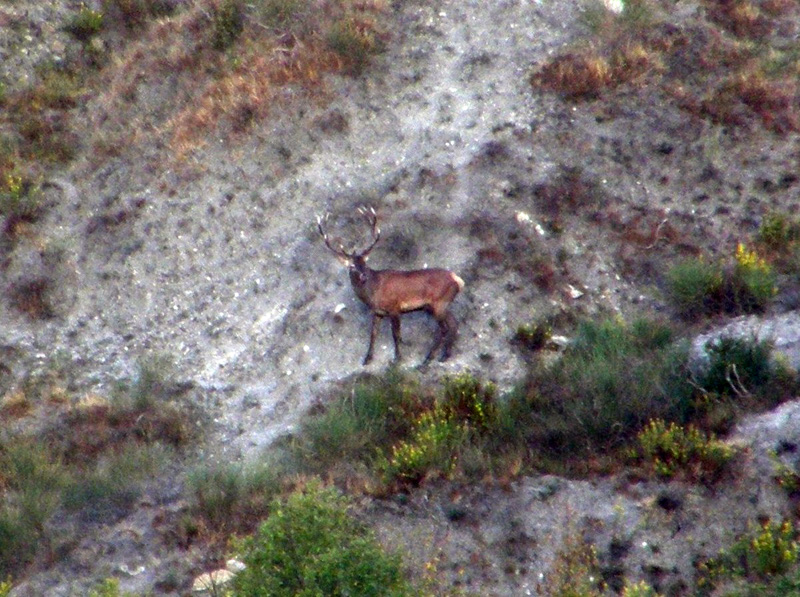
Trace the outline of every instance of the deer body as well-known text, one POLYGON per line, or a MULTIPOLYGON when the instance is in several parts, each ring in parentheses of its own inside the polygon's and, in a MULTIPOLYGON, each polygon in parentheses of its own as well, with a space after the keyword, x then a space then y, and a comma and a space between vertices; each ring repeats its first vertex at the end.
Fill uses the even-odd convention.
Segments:
POLYGON ((437 349, 443 345, 442 360, 447 359, 457 336, 458 323, 449 311, 449 306, 465 284, 463 280, 451 271, 443 269, 401 270, 373 270, 366 265, 367 255, 375 245, 380 235, 374 210, 360 210, 372 227, 374 240, 367 249, 359 253, 345 251, 341 245, 336 249, 332 247, 322 227, 322 218, 318 223, 319 230, 329 249, 348 264, 351 283, 357 296, 372 312, 372 320, 369 347, 363 363, 367 364, 372 360, 374 343, 381 320, 386 316, 390 319, 396 359, 400 360, 400 315, 409 312, 423 310, 431 314, 438 324, 434 342, 423 363, 429 362, 437 349))

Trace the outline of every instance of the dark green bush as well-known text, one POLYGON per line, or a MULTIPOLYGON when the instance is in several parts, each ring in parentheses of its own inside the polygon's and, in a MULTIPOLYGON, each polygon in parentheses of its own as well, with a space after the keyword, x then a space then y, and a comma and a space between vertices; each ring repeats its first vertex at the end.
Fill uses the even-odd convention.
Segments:
POLYGON ((283 501, 273 501, 270 515, 255 535, 240 542, 237 550, 246 567, 233 581, 233 596, 254 597, 303 597, 356 595, 360 597, 402 596, 415 594, 404 577, 401 564, 398 558, 385 552, 365 527, 348 513, 349 502, 334 489, 323 489, 313 485, 283 501))
POLYGON ((777 278, 773 267, 754 250, 750 250, 743 244, 738 244, 733 260, 727 264, 707 262, 701 258, 689 260, 674 266, 668 271, 666 280, 668 297, 682 316, 689 318, 694 318, 721 312, 733 314, 760 312, 764 310, 777 292, 776 284, 777 278))
POLYGON ((253 519, 263 517, 268 510, 269 503, 279 491, 281 486, 280 479, 283 469, 280 462, 273 460, 266 460, 244 466, 237 464, 223 464, 197 469, 190 474, 188 479, 190 510, 195 520, 203 520, 206 526, 216 530, 223 530, 231 532, 252 527, 253 519))
POLYGON ((103 13, 83 5, 67 24, 63 29, 81 42, 86 42, 101 31, 103 26, 103 13))
POLYGON ((700 377, 700 384, 704 390, 720 395, 734 395, 738 393, 756 391, 766 385, 773 378, 773 365, 771 361, 772 346, 767 342, 741 338, 725 337, 707 343, 705 347, 709 358, 709 365, 700 377))
POLYGON ((218 9, 214 12, 213 21, 212 46, 219 51, 223 51, 232 46, 244 29, 244 19, 245 17, 243 0, 223 0, 218 9))

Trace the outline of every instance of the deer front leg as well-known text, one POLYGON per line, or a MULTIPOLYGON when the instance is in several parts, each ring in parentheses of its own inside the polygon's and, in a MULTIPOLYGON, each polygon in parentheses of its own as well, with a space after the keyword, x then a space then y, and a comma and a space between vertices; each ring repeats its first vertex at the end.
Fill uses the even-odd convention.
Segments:
POLYGON ((362 364, 366 365, 372 360, 373 356, 373 349, 379 326, 382 317, 376 314, 373 314, 371 326, 370 338, 368 350, 362 364))
POLYGON ((395 350, 395 361, 401 361, 401 355, 399 345, 401 341, 401 331, 400 316, 390 316, 390 319, 395 350))

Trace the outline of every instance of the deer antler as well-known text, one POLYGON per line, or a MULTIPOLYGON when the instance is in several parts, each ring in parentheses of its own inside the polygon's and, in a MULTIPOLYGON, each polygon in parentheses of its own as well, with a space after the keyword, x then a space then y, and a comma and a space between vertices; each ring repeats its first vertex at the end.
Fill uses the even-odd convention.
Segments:
POLYGON ((341 243, 339 245, 339 249, 333 247, 323 227, 323 223, 327 224, 330 215, 326 212, 325 216, 317 216, 318 229, 325 243, 329 250, 339 257, 350 261, 353 257, 345 251, 341 243))
POLYGON ((359 214, 365 218, 371 229, 372 241, 368 247, 360 252, 353 251, 349 252, 345 250, 343 245, 340 242, 338 248, 333 246, 323 226, 327 224, 329 217, 328 212, 323 216, 317 216, 318 229, 328 249, 341 258, 352 261, 355 257, 366 257, 377 243, 380 238, 381 231, 378 225, 377 215, 373 207, 360 206, 357 210, 359 214))
POLYGON ((372 243, 364 250, 357 255, 360 257, 366 257, 378 242, 381 232, 378 226, 377 215, 373 207, 360 206, 357 211, 366 219, 371 228, 371 233, 373 237, 372 243))

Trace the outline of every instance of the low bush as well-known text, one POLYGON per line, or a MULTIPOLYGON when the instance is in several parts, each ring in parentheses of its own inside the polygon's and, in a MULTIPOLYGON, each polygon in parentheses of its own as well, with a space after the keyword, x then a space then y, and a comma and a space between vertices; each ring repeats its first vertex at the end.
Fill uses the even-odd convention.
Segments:
POLYGON ((641 581, 637 583, 626 582, 622 592, 621 597, 662 597, 651 585, 644 581, 641 581))
POLYGON ((83 522, 111 523, 127 515, 144 490, 144 483, 160 470, 171 455, 159 444, 143 445, 128 443, 112 453, 103 456, 90 465, 76 470, 62 492, 62 502, 67 511, 78 513, 83 522))
POLYGON ((323 595, 358 595, 362 597, 392 596, 397 597, 416 594, 404 576, 399 558, 384 551, 369 531, 350 514, 348 501, 334 489, 323 489, 316 485, 311 485, 304 490, 293 494, 286 499, 273 502, 270 515, 256 534, 237 543, 237 554, 247 567, 234 578, 232 596, 254 596, 284 597, 323 595))
POLYGON ((535 351, 540 350, 546 346, 552 335, 552 328, 547 322, 540 322, 519 325, 514 336, 513 341, 528 350, 535 351))
POLYGON ((757 237, 758 242, 768 249, 775 252, 787 252, 800 238, 800 223, 789 218, 789 216, 782 212, 770 212, 764 216, 758 230, 757 237))
POLYGON ((690 259, 674 266, 667 272, 667 288, 669 298, 681 314, 688 317, 702 316, 717 311, 721 302, 721 297, 723 286, 723 273, 721 268, 716 264, 709 263, 702 259, 690 259))
POLYGON ((705 348, 709 361, 703 372, 697 381, 704 391, 727 396, 741 396, 759 391, 773 380, 777 366, 771 361, 772 348, 769 342, 743 338, 723 337, 705 344, 705 348))
POLYGON ((283 470, 278 462, 268 460, 247 465, 233 464, 223 464, 197 469, 189 475, 187 483, 191 516, 203 523, 203 528, 213 531, 235 532, 250 531, 258 520, 267 514, 269 504, 282 488, 281 477, 283 470))
POLYGON ((721 312, 733 314, 760 312, 764 310, 777 292, 776 284, 777 278, 774 268, 754 250, 750 250, 744 244, 738 244, 732 264, 710 263, 701 258, 693 259, 674 265, 668 272, 666 277, 667 295, 681 315, 691 319, 721 312))
POLYGON ((243 0, 223 0, 215 10, 213 16, 213 24, 212 45, 216 50, 223 51, 231 47, 241 34, 244 28, 245 12, 245 6, 243 0))
POLYGON ((373 27, 369 22, 346 16, 331 24, 327 32, 326 41, 328 47, 341 57, 345 62, 351 74, 359 74, 368 63, 371 56, 381 50, 382 44, 373 27))
POLYGON ((423 413, 415 422, 409 437, 400 441, 390 448, 386 457, 378 459, 378 467, 386 482, 417 485, 428 476, 449 476, 455 467, 458 452, 467 440, 470 431, 463 422, 448 416, 441 410, 437 410, 423 413))
POLYGON ((45 525, 59 506, 60 492, 69 478, 58 457, 50 452, 47 446, 33 441, 5 441, 0 446, 0 530, 0 577, 4 578, 20 570, 30 563, 38 550, 46 548, 50 539, 45 525))
POLYGON ((683 426, 673 423, 667 424, 660 419, 650 421, 637 435, 638 446, 633 452, 635 457, 642 460, 657 476, 668 479, 681 475, 691 480, 712 483, 719 479, 734 454, 732 449, 723 443, 716 440, 714 436, 706 434, 693 425, 683 426))

